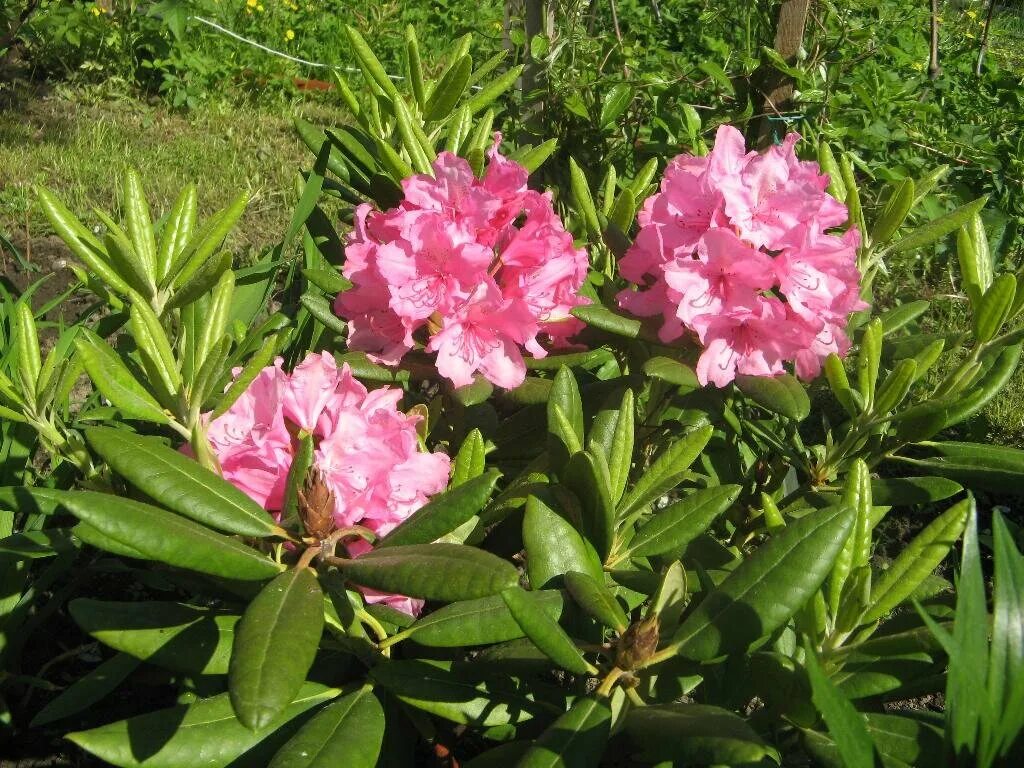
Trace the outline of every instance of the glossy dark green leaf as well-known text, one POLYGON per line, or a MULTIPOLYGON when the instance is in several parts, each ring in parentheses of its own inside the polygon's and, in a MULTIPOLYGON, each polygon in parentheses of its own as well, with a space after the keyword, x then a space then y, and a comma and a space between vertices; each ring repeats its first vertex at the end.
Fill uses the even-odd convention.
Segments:
POLYGON ((628 620, 622 608, 612 593, 605 584, 584 573, 571 571, 565 574, 565 584, 568 591, 573 598, 585 611, 608 627, 612 628, 621 634, 626 628, 628 620))
POLYGON ((559 666, 575 674, 582 675, 594 672, 571 639, 556 621, 540 608, 532 594, 518 587, 514 587, 502 591, 501 596, 513 617, 520 626, 527 638, 559 666))
POLYGON ((559 515, 540 499, 531 495, 527 501, 523 524, 523 536, 527 557, 527 570, 532 588, 536 590, 550 586, 560 577, 570 571, 579 571, 599 580, 603 578, 601 562, 593 548, 587 544, 569 522, 559 515))
POLYGON ((88 328, 83 326, 76 337, 75 344, 79 356, 96 389, 127 417, 165 424, 170 420, 157 401, 135 378, 111 347, 88 328))
POLYGON ((521 723, 531 719, 545 709, 534 701, 529 693, 520 692, 512 680, 483 678, 467 670, 451 670, 450 663, 413 660, 403 660, 379 663, 369 672, 373 681, 407 704, 460 724, 487 727, 521 723))
MULTIPOLYGON (((893 714, 867 713, 865 717, 869 735, 885 768, 905 768, 909 766, 922 766, 941 765, 943 760, 943 740, 941 730, 918 719, 893 714)), ((826 768, 846 768, 837 746, 827 735, 812 731, 804 731, 804 744, 817 763, 826 768)))
POLYGON ((117 544, 125 545, 145 558, 212 575, 243 580, 261 580, 273 577, 280 571, 280 566, 259 552, 234 539, 214 532, 199 524, 170 512, 132 500, 92 491, 58 491, 34 487, 29 493, 45 501, 56 501, 89 526, 117 544))
POLYGON ((781 374, 774 376, 736 375, 736 386, 748 398, 767 410, 800 422, 810 414, 810 401, 803 385, 794 377, 788 374, 781 374))
POLYGON ((984 294, 979 304, 974 310, 972 317, 972 328, 978 342, 987 344, 1000 330, 1007 318, 1013 303, 1016 286, 1016 279, 1012 274, 1004 273, 995 278, 984 294))
POLYGON ((561 443, 560 451, 566 452, 561 460, 566 460, 574 453, 582 448, 584 436, 583 408, 578 386, 570 368, 562 367, 555 376, 547 401, 548 429, 553 438, 561 443))
POLYGON ((263 768, 270 757, 254 749, 287 723, 312 708, 336 697, 339 690, 308 682, 292 702, 276 720, 260 731, 254 732, 242 725, 235 717, 227 693, 186 705, 181 705, 141 715, 90 730, 70 734, 67 738, 87 752, 118 768, 182 768, 186 766, 203 766, 207 768, 263 768))
POLYGON ((17 559, 31 559, 51 557, 62 552, 72 550, 75 545, 71 534, 66 529, 51 529, 45 530, 27 531, 10 535, 0 540, 0 555, 9 555, 17 559))
POLYGON ((574 492, 581 503, 585 536, 594 546, 602 560, 608 555, 613 541, 615 512, 611 497, 611 481, 609 469, 603 455, 584 450, 573 454, 562 472, 562 480, 567 487, 574 492))
POLYGON ((926 300, 919 300, 900 304, 882 313, 878 316, 882 324, 884 334, 887 335, 905 326, 928 310, 930 306, 930 302, 926 300))
POLYGON ((910 233, 890 246, 887 250, 898 253, 923 247, 935 242, 946 235, 958 229, 972 218, 974 214, 981 210, 987 201, 987 197, 982 197, 958 208, 951 212, 918 227, 910 233))
POLYGON ((518 583, 519 575, 514 566, 490 553, 473 547, 447 543, 438 543, 389 547, 373 551, 345 563, 343 573, 355 583, 381 591, 406 595, 412 597, 449 602, 474 599, 496 594, 518 583))
POLYGON ((903 223, 912 207, 915 199, 915 186, 912 178, 906 177, 893 190, 875 222, 870 235, 872 245, 881 245, 888 241, 903 223))
POLYGON ((592 452, 599 451, 604 454, 609 471, 612 502, 617 505, 624 492, 632 464, 632 458, 635 434, 634 396, 632 390, 627 389, 623 394, 620 406, 617 410, 607 410, 599 412, 592 422, 587 448, 592 452))
POLYGON ((1017 714, 1024 710, 1024 559, 1013 543, 1012 536, 1001 514, 996 512, 993 521, 994 578, 993 601, 993 625, 988 677, 989 698, 994 712, 1003 713, 994 734, 999 753, 1008 754, 1024 725, 1017 714))
POLYGON ((662 452, 646 471, 642 473, 633 486, 625 495, 618 507, 617 514, 619 518, 626 516, 659 498, 680 483, 686 476, 690 466, 710 440, 713 430, 712 426, 705 426, 693 430, 679 439, 662 452))
POLYGON ((571 313, 586 324, 615 335, 631 338, 637 338, 641 333, 642 326, 640 321, 625 315, 621 315, 600 304, 591 304, 574 308, 571 313))
POLYGON ((778 761, 776 752, 763 741, 744 719, 727 710, 712 706, 696 704, 667 704, 634 708, 630 710, 625 719, 625 730, 641 760, 650 763, 666 761, 684 765, 731 765, 756 763, 767 757, 778 761))
POLYGON ((483 436, 479 429, 473 429, 465 438, 455 458, 451 481, 449 488, 454 488, 482 475, 484 471, 486 450, 483 436))
POLYGON ((716 518, 733 505, 742 489, 736 485, 725 485, 696 491, 663 509, 655 511, 650 518, 636 533, 628 546, 627 555, 633 557, 645 557, 681 548, 706 531, 716 518))
POLYGON ((88 443, 111 468, 149 496, 170 509, 192 519, 223 531, 248 536, 263 537, 282 533, 266 511, 236 487, 181 453, 150 439, 119 429, 96 427, 85 431, 88 443))
POLYGON ((472 68, 472 58, 468 55, 464 55, 454 62, 448 70, 443 74, 427 100, 423 113, 423 119, 428 122, 447 118, 465 91, 470 79, 472 68))
POLYGON ((816 511, 790 523, 786 528, 763 544, 745 560, 713 591, 689 615, 672 638, 672 643, 684 657, 696 660, 708 660, 729 653, 745 651, 751 643, 777 629, 803 607, 824 581, 855 523, 855 509, 839 506, 816 511))
POLYGON ((874 749, 863 717, 853 705, 824 673, 813 649, 806 648, 806 667, 811 686, 813 703, 822 716, 847 768, 874 768, 874 749))
POLYGON ((947 478, 923 476, 923 477, 889 478, 871 478, 873 504, 880 506, 908 506, 931 503, 948 498, 964 490, 960 484, 947 478))
POLYGON ((477 514, 486 504, 500 475, 497 470, 490 470, 485 474, 468 481, 434 498, 379 541, 380 548, 418 544, 425 544, 435 541, 454 530, 477 514))
POLYGON ((82 677, 66 688, 33 717, 29 727, 36 728, 75 715, 87 709, 117 688, 139 665, 139 660, 125 653, 118 653, 82 677))
POLYGON ((229 690, 233 707, 241 722, 253 731, 260 730, 276 719, 293 700, 302 686, 315 657, 323 627, 323 595, 314 570, 302 567, 284 572, 268 583, 247 608, 236 628, 228 675, 229 690))
MULTIPOLYGON (((487 597, 453 603, 442 607, 421 618, 406 631, 417 644, 433 647, 457 647, 495 644, 523 637, 523 632, 499 594, 487 597)), ((560 619, 565 601, 560 591, 554 590, 542 590, 534 593, 537 608, 547 613, 555 620, 560 619)))
POLYGON ((646 375, 665 381, 689 391, 698 389, 700 385, 695 372, 692 368, 676 360, 666 357, 657 356, 649 359, 643 364, 643 370, 646 375))
POLYGON ((907 545, 888 568, 874 580, 870 601, 865 610, 863 621, 868 622, 883 617, 908 598, 927 575, 931 574, 953 546, 963 530, 972 502, 966 498, 952 507, 934 520, 907 545))
POLYGON ((189 675, 221 675, 227 673, 238 615, 221 609, 202 608, 180 603, 155 601, 135 602, 105 601, 80 598, 69 603, 70 613, 81 629, 105 645, 147 663, 189 675))
POLYGON ((306 723, 277 753, 269 764, 269 768, 370 768, 376 766, 385 728, 384 710, 368 685, 343 696, 325 707, 306 723))
POLYGON ((601 128, 606 128, 614 123, 628 107, 633 98, 633 87, 625 83, 620 83, 613 86, 605 95, 602 101, 599 123, 601 128))
POLYGON ((587 697, 578 699, 570 710, 560 717, 535 741, 517 764, 517 768, 589 768, 600 764, 610 732, 612 714, 606 702, 587 697))

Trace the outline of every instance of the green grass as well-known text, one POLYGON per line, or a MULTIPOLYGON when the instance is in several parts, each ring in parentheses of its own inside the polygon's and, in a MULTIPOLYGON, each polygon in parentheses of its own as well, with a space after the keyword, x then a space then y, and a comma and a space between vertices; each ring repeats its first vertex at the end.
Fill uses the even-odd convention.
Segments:
POLYGON ((16 243, 30 242, 51 234, 48 224, 34 205, 33 185, 46 185, 89 225, 97 223, 92 207, 119 213, 118 186, 123 170, 131 165, 140 171, 155 217, 166 211, 183 185, 193 180, 199 185, 200 217, 220 209, 244 189, 254 197, 230 244, 236 252, 254 254, 278 241, 286 229, 297 195, 298 170, 309 165, 309 153, 292 132, 291 120, 294 113, 325 124, 337 123, 342 112, 328 103, 311 101, 289 105, 282 102, 265 107, 211 102, 187 114, 172 113, 164 106, 88 90, 63 88, 45 96, 36 92, 19 92, 7 108, 0 108, 0 213, 0 231, 9 234, 16 243))

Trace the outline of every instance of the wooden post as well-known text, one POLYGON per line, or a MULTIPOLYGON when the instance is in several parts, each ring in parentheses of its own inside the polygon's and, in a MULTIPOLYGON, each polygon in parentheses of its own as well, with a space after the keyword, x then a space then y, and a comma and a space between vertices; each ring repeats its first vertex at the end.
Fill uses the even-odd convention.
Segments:
POLYGON ((938 0, 931 0, 930 29, 930 52, 928 72, 930 80, 936 80, 941 73, 941 67, 939 63, 938 32, 938 28, 939 24, 938 19, 939 12, 938 5, 938 0))
MULTIPOLYGON (((756 137, 757 147, 765 147, 772 140, 772 121, 770 117, 783 114, 790 110, 794 87, 792 78, 772 67, 767 67, 758 86, 763 102, 761 111, 764 115, 760 121, 756 137)), ((810 4, 810 0, 783 0, 779 12, 774 43, 774 48, 788 64, 795 64, 803 41, 804 32, 810 4)))

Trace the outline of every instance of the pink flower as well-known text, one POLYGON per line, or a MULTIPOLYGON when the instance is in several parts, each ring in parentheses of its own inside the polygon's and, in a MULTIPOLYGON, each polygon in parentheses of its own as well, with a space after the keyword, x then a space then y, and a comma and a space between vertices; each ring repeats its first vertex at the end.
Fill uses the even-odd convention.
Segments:
MULTIPOLYGON (((403 414, 398 407, 402 397, 401 390, 384 387, 370 391, 353 376, 347 364, 339 368, 330 353, 310 354, 289 374, 281 370, 281 360, 263 370, 228 411, 207 425, 212 450, 222 466, 224 477, 269 511, 280 511, 299 432, 309 433, 315 442, 314 464, 334 501, 333 517, 336 528, 359 524, 380 535, 385 535, 447 486, 450 466, 448 455, 423 451, 415 427, 421 417, 403 414)), ((366 598, 372 602, 384 600, 403 609, 416 607, 418 600, 375 594, 366 598)))
POLYGON ((438 355, 438 371, 458 386, 471 383, 477 373, 502 387, 516 387, 525 377, 524 351, 541 358, 547 353, 540 340, 562 347, 583 326, 570 312, 588 301, 578 294, 589 268, 585 249, 577 249, 554 210, 550 196, 528 189, 526 169, 499 154, 500 134, 496 134, 482 179, 476 178, 468 162, 448 152, 441 153, 433 165, 433 175, 419 174, 402 181, 404 199, 400 205, 382 213, 360 205, 347 245, 344 272, 354 286, 336 297, 334 311, 348 321, 348 347, 369 353, 376 360, 392 366, 418 344, 438 355))
POLYGON ((856 264, 859 235, 855 228, 837 236, 827 232, 847 221, 847 208, 826 193, 828 178, 820 173, 816 163, 800 161, 795 154, 796 133, 763 154, 745 151, 742 135, 733 127, 723 126, 718 129, 714 150, 706 157, 679 156, 668 164, 659 192, 647 199, 638 215, 640 229, 634 243, 618 265, 622 276, 635 285, 617 295, 621 307, 640 316, 663 316, 660 338, 667 343, 690 333, 705 347, 697 368, 699 381, 724 386, 739 374, 776 375, 790 362, 801 378, 814 378, 827 354, 845 355, 851 345, 844 331, 848 315, 867 306, 859 297, 860 274, 856 264))

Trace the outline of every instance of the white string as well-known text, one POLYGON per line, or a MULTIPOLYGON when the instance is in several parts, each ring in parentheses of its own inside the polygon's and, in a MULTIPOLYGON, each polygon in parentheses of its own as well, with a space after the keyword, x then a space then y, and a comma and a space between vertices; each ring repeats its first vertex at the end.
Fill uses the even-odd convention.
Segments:
MULTIPOLYGON (((306 66, 351 72, 360 72, 361 70, 350 67, 343 67, 305 60, 274 49, 245 37, 210 20, 199 16, 190 16, 189 18, 204 24, 230 37, 271 54, 306 66)), ((405 80, 400 76, 388 75, 391 80, 405 80)))

